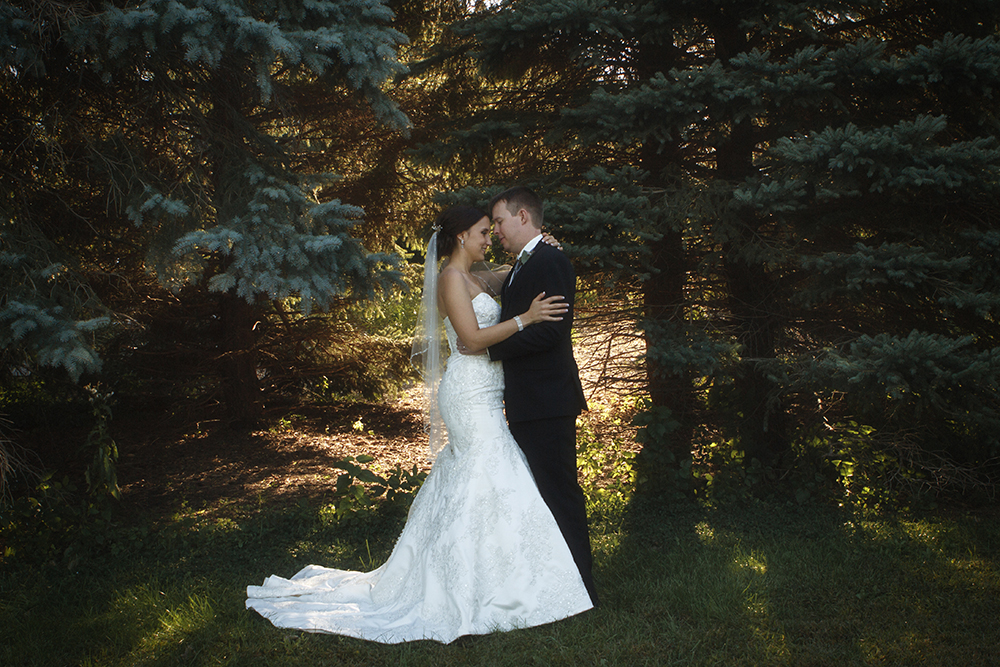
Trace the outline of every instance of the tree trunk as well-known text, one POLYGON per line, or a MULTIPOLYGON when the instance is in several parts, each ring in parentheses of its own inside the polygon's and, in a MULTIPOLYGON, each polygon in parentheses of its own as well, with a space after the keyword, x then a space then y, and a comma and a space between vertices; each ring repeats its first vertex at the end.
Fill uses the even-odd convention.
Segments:
MULTIPOLYGON (((216 140, 210 149, 214 190, 213 204, 217 223, 225 224, 244 210, 247 194, 245 171, 251 159, 244 146, 245 140, 237 120, 246 116, 250 94, 245 81, 237 73, 240 69, 224 60, 213 76, 213 96, 215 105, 209 115, 216 140)), ((218 371, 221 377, 222 393, 229 425, 236 428, 249 428, 256 424, 261 414, 259 382, 257 376, 257 357, 254 327, 256 323, 256 308, 230 289, 219 296, 218 303, 220 321, 218 371)), ((232 261, 231 255, 218 258, 221 271, 232 261)))
POLYGON ((220 355, 218 359, 218 370, 221 377, 222 393, 229 425, 236 428, 248 428, 256 425, 261 415, 260 390, 257 374, 257 358, 254 328, 256 321, 256 308, 231 292, 219 296, 220 330, 220 355))
MULTIPOLYGON (((776 401, 778 387, 768 376, 764 363, 776 359, 777 340, 781 327, 777 286, 763 264, 747 259, 741 246, 753 242, 764 222, 754 212, 743 209, 730 224, 735 224, 738 238, 724 247, 724 270, 729 290, 729 309, 734 322, 742 360, 736 370, 734 384, 735 395, 733 408, 738 421, 736 431, 739 444, 745 454, 744 465, 752 466, 754 458, 766 467, 773 467, 780 462, 788 448, 783 409, 776 401)), ((752 160, 755 141, 753 126, 747 121, 735 125, 726 143, 716 150, 718 176, 734 184, 752 175, 755 169, 752 160)))
MULTIPOLYGON (((735 325, 737 340, 741 347, 741 361, 735 373, 733 409, 737 420, 736 435, 744 454, 744 466, 751 467, 755 459, 768 468, 778 464, 788 448, 783 408, 775 403, 778 387, 769 379, 763 363, 775 359, 780 322, 777 286, 763 264, 749 259, 742 251, 746 244, 754 242, 764 221, 751 210, 740 210, 736 219, 726 222, 735 226, 735 240, 724 245, 724 272, 729 290, 729 309, 735 325)), ((754 156, 757 134, 751 119, 732 124, 730 135, 716 146, 716 171, 718 179, 733 184, 738 183, 755 174, 754 156)), ((747 35, 737 19, 723 6, 712 11, 705 19, 713 33, 717 58, 725 62, 750 49, 747 35)))
POLYGON ((779 465, 788 448, 783 407, 775 399, 778 387, 768 376, 764 362, 775 359, 777 334, 780 326, 777 315, 772 281, 763 266, 732 257, 726 259, 725 268, 729 289, 730 309, 737 327, 737 340, 741 347, 741 362, 735 373, 734 384, 735 396, 734 407, 738 421, 736 431, 739 444, 745 454, 744 465, 751 466, 754 458, 767 468, 779 465))
MULTIPOLYGON (((669 416, 679 424, 666 435, 646 441, 637 461, 643 477, 657 487, 667 479, 675 479, 682 462, 691 458, 693 389, 690 373, 663 368, 654 358, 647 355, 646 374, 648 392, 653 408, 669 410, 669 416)), ((677 340, 668 333, 681 331, 685 325, 686 313, 684 290, 687 272, 682 230, 669 228, 661 230, 663 237, 652 245, 652 264, 657 270, 643 284, 644 318, 656 326, 647 329, 645 335, 647 353, 663 345, 662 335, 666 334, 669 340, 677 340)), ((640 159, 641 167, 652 175, 654 185, 666 187, 673 185, 664 183, 666 173, 677 164, 679 151, 676 142, 665 144, 658 141, 649 141, 641 148, 640 159)), ((676 59, 676 49, 671 42, 641 43, 636 62, 638 81, 647 81, 659 72, 669 71, 676 59)))

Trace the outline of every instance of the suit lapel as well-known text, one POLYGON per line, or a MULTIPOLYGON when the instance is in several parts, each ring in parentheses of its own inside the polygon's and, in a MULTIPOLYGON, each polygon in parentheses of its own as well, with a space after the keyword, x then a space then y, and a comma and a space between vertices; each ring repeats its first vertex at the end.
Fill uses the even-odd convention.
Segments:
POLYGON ((511 310, 513 307, 514 296, 520 293, 524 286, 526 280, 530 278, 533 264, 537 265, 541 258, 534 257, 541 249, 541 242, 535 248, 528 260, 522 263, 516 279, 518 284, 512 287, 513 269, 507 275, 501 289, 501 319, 509 319, 511 310))
POLYGON ((506 317, 509 306, 509 300, 507 294, 510 283, 511 283, 512 271, 506 276, 501 288, 501 319, 507 319, 506 317))

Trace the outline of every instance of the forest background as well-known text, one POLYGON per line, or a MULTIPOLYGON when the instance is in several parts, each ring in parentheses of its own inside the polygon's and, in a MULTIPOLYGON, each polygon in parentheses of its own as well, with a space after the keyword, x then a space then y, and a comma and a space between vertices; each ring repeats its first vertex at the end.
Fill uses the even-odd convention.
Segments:
MULTIPOLYGON (((12 2, 1 6, 0 218, 0 407, 9 420, 0 448, 7 557, 17 552, 18 537, 56 520, 43 509, 76 483, 91 509, 68 520, 80 524, 118 490, 116 424, 149 413, 247 433, 289 407, 390 398, 414 380, 407 357, 425 240, 436 213, 451 202, 483 205, 491 194, 514 183, 532 186, 547 200, 545 220, 579 270, 578 337, 593 407, 629 434, 627 477, 638 498, 771 498, 900 507, 992 504, 999 463, 1000 174, 996 92, 1000 77, 1000 6, 990 0, 731 1, 626 2, 567 0, 475 3, 452 0, 258 2, 150 0, 142 3, 12 2)), ((360 482, 377 478, 356 466, 360 482)))
POLYGON ((993 0, 512 0, 149 0, 134 2, 17 0, 0 4, 0 558, 0 663, 15 665, 341 664, 906 665, 993 664, 1000 647, 1000 537, 995 491, 1000 469, 1000 223, 1000 3, 993 0), (427 641, 396 647, 277 630, 243 608, 245 585, 314 563, 372 570, 388 555, 427 468, 419 399, 409 354, 426 240, 436 213, 454 202, 481 205, 514 183, 531 186, 546 200, 545 221, 577 268, 576 348, 591 409, 579 420, 579 455, 603 607, 563 623, 439 646, 427 641))

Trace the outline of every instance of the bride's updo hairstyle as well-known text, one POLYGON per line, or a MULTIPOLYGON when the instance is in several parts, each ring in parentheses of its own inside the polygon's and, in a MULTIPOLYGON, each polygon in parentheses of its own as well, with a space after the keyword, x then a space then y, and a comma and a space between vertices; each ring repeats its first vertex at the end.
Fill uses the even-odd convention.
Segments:
POLYGON ((438 216, 434 228, 438 230, 437 243, 438 258, 442 258, 450 255, 454 250, 457 243, 456 236, 469 229, 484 217, 488 217, 484 212, 474 207, 463 205, 456 205, 447 209, 438 216))

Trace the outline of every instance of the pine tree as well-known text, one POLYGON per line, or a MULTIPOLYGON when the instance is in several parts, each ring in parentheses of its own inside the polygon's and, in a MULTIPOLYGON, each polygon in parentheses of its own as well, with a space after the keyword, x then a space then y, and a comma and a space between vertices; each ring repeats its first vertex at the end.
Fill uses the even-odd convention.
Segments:
POLYGON ((597 3, 582 0, 512 2, 482 16, 469 27, 485 65, 564 57, 597 74, 594 93, 537 122, 552 140, 580 148, 604 146, 606 159, 589 170, 560 168, 561 187, 574 196, 561 207, 562 228, 580 262, 634 277, 644 301, 650 393, 659 434, 645 445, 646 459, 674 465, 690 455, 684 429, 693 428, 689 379, 709 390, 700 396, 707 411, 736 441, 748 469, 772 470, 794 466, 797 448, 819 426, 830 429, 825 445, 857 419, 890 434, 919 424, 931 430, 919 442, 927 453, 945 436, 962 452, 951 459, 983 462, 995 455, 996 440, 988 432, 996 413, 988 394, 996 379, 991 220, 997 215, 997 126, 992 101, 997 82, 997 10, 992 3, 723 1, 689 0, 672 3, 597 3), (843 391, 851 398, 834 413, 815 403, 817 396, 828 405, 843 391), (900 390, 899 378, 910 377, 915 389, 900 390))
POLYGON ((60 76, 59 66, 67 57, 58 35, 74 17, 68 9, 42 3, 5 4, 0 7, 0 56, 4 65, 0 87, 5 103, 0 106, 0 174, 0 285, 0 344, 4 353, 5 368, 14 376, 24 375, 32 363, 63 370, 73 381, 101 369, 101 360, 95 349, 95 336, 110 324, 108 314, 91 288, 84 269, 67 246, 73 245, 73 229, 81 220, 67 210, 81 202, 61 185, 72 177, 65 174, 74 154, 71 128, 60 127, 62 118, 73 105, 64 92, 75 82, 60 76), (35 83, 48 76, 52 88, 40 89, 35 83))
POLYGON ((309 174, 296 169, 311 149, 303 94, 320 89, 348 115, 367 108, 377 121, 402 129, 408 122, 381 88, 385 81, 401 71, 395 50, 406 38, 390 26, 392 12, 379 0, 352 0, 309 3, 152 0, 63 14, 45 44, 39 43, 37 26, 53 26, 53 17, 31 16, 32 4, 5 6, 3 32, 10 46, 5 51, 9 88, 23 90, 25 98, 48 93, 42 76, 55 69, 64 80, 75 76, 85 86, 88 105, 75 108, 69 123, 85 134, 80 142, 92 173, 110 184, 106 194, 144 235, 151 248, 147 260, 163 283, 175 289, 187 284, 200 284, 219 296, 220 356, 227 405, 233 422, 253 422, 258 408, 254 341, 255 307, 263 301, 295 297, 305 312, 343 296, 362 298, 392 279, 390 255, 368 253, 352 233, 364 213, 360 206, 321 198, 336 180, 333 174, 309 174))

